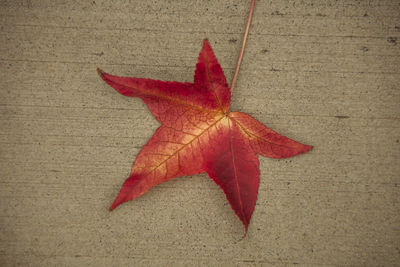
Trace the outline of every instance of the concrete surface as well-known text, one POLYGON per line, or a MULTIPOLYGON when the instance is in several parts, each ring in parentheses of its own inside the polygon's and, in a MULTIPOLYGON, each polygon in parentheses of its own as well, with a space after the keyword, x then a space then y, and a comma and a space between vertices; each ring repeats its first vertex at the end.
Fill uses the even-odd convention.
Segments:
POLYGON ((243 227, 227 203, 222 191, 205 175, 180 178, 158 186, 141 198, 123 205, 112 213, 107 210, 130 171, 131 165, 140 148, 159 125, 140 100, 122 97, 97 77, 96 66, 115 74, 166 80, 191 81, 203 38, 209 39, 229 81, 232 77, 240 47, 250 1, 219 0, 215 1, 146 1, 0 0, 0 111, 1 169, 0 183, 0 266, 356 266, 394 266, 400 264, 400 67, 400 2, 387 0, 353 1, 348 0, 257 1, 241 72, 233 96, 232 109, 247 112, 277 131, 297 140, 315 146, 311 153, 285 160, 261 159, 261 181, 258 200, 247 237, 242 239, 243 227))

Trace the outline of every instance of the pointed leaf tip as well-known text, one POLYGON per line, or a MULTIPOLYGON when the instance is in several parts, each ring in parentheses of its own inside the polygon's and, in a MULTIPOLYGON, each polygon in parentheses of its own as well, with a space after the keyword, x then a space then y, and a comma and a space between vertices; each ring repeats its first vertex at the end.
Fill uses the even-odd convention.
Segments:
POLYGON ((121 201, 121 199, 117 197, 110 207, 109 210, 112 211, 117 208, 120 204, 124 203, 126 201, 121 201))
POLYGON ((102 72, 104 71, 99 68, 97 68, 97 72, 100 77, 102 77, 104 72, 102 72))
POLYGON ((120 204, 123 204, 121 203, 116 203, 116 199, 110 207, 109 210, 112 211, 116 209, 120 204))
POLYGON ((248 229, 249 228, 245 227, 245 231, 242 237, 243 240, 247 235, 248 231, 248 229))

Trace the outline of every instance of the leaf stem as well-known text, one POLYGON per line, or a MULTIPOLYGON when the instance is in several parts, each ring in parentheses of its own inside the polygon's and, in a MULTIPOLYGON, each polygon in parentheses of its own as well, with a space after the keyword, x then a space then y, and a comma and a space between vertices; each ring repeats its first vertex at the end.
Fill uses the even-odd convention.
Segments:
POLYGON ((254 8, 255 0, 252 0, 250 7, 250 9, 247 23, 246 28, 244 35, 243 42, 242 40, 242 45, 238 60, 232 82, 231 87, 231 92, 233 92, 234 87, 236 83, 240 67, 243 55, 246 42, 249 30, 250 25, 251 23, 252 15, 254 8))

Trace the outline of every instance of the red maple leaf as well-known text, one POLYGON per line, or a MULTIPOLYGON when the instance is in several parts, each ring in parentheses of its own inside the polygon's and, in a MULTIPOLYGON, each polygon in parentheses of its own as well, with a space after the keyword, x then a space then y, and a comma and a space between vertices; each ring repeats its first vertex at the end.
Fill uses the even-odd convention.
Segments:
POLYGON ((311 147, 294 141, 271 130, 247 114, 240 112, 229 112, 231 95, 225 76, 207 40, 205 40, 195 70, 194 83, 166 82, 157 80, 114 76, 98 70, 102 79, 122 95, 141 98, 161 124, 149 141, 142 149, 135 160, 129 177, 123 184, 119 194, 112 205, 111 210, 125 202, 139 197, 156 185, 176 177, 198 174, 206 172, 209 176, 224 192, 232 208, 243 223, 247 232, 248 227, 256 202, 259 184, 259 163, 257 154, 267 157, 276 158, 287 158, 309 151, 311 147))

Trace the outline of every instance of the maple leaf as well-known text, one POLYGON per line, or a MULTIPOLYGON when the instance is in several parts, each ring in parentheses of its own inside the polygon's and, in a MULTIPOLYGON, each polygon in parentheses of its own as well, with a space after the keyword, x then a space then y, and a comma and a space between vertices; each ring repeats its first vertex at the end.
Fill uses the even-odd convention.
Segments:
POLYGON ((125 96, 141 98, 156 118, 161 124, 154 134, 138 155, 133 165, 130 175, 124 183, 117 197, 111 207, 111 211, 122 203, 139 197, 156 185, 176 177, 198 174, 206 172, 209 176, 224 192, 232 208, 243 223, 246 233, 256 202, 259 184, 259 163, 257 154, 267 157, 276 158, 287 158, 309 151, 312 147, 294 141, 271 130, 247 114, 240 112, 229 112, 231 95, 225 76, 207 40, 204 40, 203 46, 198 59, 194 77, 194 83, 166 82, 157 80, 114 76, 97 69, 103 80, 118 92, 125 96))

